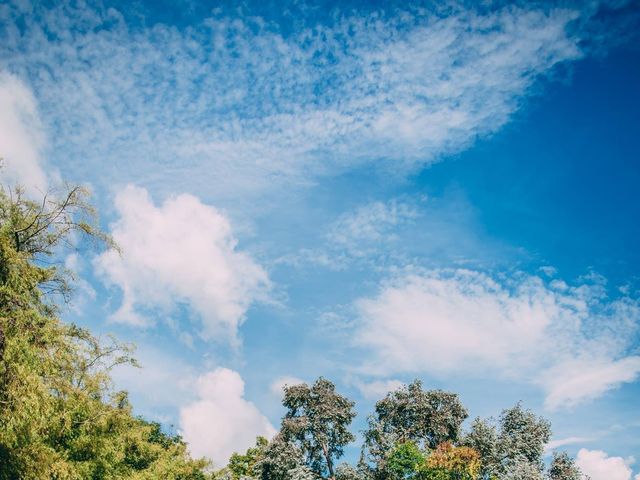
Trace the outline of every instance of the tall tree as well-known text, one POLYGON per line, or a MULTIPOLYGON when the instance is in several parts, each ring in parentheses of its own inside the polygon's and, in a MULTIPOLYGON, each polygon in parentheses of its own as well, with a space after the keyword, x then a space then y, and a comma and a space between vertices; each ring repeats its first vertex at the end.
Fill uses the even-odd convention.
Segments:
POLYGON ((499 473, 500 469, 499 467, 501 459, 498 450, 498 434, 496 426, 488 421, 477 418, 472 422, 470 430, 464 437, 461 443, 474 449, 479 453, 481 460, 481 466, 480 470, 482 478, 491 478, 499 473))
POLYGON ((471 427, 471 431, 465 436, 462 443, 478 451, 482 458, 482 473, 486 476, 496 476, 501 478, 507 475, 514 475, 534 470, 540 474, 544 470, 543 459, 545 445, 549 442, 551 434, 550 424, 547 420, 522 407, 520 402, 513 407, 502 412, 499 418, 497 427, 489 421, 475 420, 471 427))
POLYGON ((551 435, 551 427, 548 421, 529 410, 524 409, 520 402, 513 407, 502 412, 499 420, 500 426, 500 433, 498 437, 498 450, 503 462, 507 466, 519 459, 523 459, 536 467, 539 472, 543 470, 543 458, 545 445, 549 442, 551 435))
POLYGON ((383 477, 389 473, 385 471, 386 453, 396 445, 411 441, 419 447, 434 449, 440 444, 447 441, 454 442, 458 440, 461 425, 469 414, 460 401, 458 395, 440 390, 423 390, 421 381, 415 380, 414 382, 389 393, 386 397, 376 403, 374 415, 370 417, 363 448, 363 462, 374 464, 373 469, 377 471, 377 475, 383 477))
POLYGON ((304 455, 308 466, 318 475, 334 478, 335 472, 335 460, 343 455, 344 446, 356 439, 349 430, 349 426, 355 416, 354 403, 345 397, 337 393, 333 383, 323 378, 319 378, 312 386, 302 384, 285 387, 283 403, 287 410, 282 422, 281 431, 284 439, 295 443, 300 448, 304 455))
POLYGON ((94 213, 87 201, 87 192, 81 188, 72 188, 60 195, 47 195, 39 203, 26 198, 21 191, 0 189, 0 466, 0 479, 84 479, 131 478, 204 479, 206 462, 190 460, 181 438, 163 434, 158 426, 133 417, 126 393, 112 390, 109 372, 114 365, 132 362, 130 348, 110 339, 106 342, 93 336, 87 330, 62 322, 58 317, 63 299, 67 300, 72 290, 72 278, 57 261, 80 233, 95 239, 108 240, 95 226, 94 213))
POLYGON ((253 477, 262 480, 291 480, 291 472, 296 471, 299 467, 304 466, 304 456, 299 447, 286 440, 280 432, 265 448, 264 451, 257 460, 253 469, 253 477))

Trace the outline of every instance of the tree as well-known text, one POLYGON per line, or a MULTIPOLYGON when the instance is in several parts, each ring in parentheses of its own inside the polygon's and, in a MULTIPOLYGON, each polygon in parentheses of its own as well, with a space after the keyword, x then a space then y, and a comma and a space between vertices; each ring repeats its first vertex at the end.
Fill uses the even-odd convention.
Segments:
POLYGON ((516 458, 509 463, 509 465, 499 477, 499 480, 544 480, 542 473, 537 465, 523 458, 516 458))
MULTIPOLYGON (((468 433, 460 438, 459 429, 466 412, 455 395, 437 391, 424 392, 419 382, 414 383, 390 393, 376 405, 376 417, 371 417, 365 440, 375 438, 376 463, 369 465, 362 459, 357 469, 347 464, 340 465, 335 472, 334 480, 582 480, 580 471, 566 454, 555 454, 548 471, 544 474, 543 453, 550 436, 550 422, 517 404, 502 412, 497 421, 475 419, 468 433), (432 447, 436 440, 447 436, 460 439, 456 441, 446 440, 432 447)), ((335 393, 334 385, 321 378, 312 387, 305 385, 287 388, 284 402, 288 409, 283 421, 282 431, 264 448, 264 440, 244 455, 234 455, 223 479, 246 480, 247 466, 253 462, 254 478, 262 480, 298 480, 319 479, 331 474, 323 456, 325 451, 335 451, 320 442, 342 437, 352 417, 352 403, 335 393), (241 475, 232 477, 230 468, 241 475)))
POLYGON ((413 441, 407 441, 397 444, 389 453, 386 460, 386 469, 390 479, 398 480, 413 479, 418 478, 421 466, 425 463, 425 454, 413 441))
POLYGON ((551 426, 547 420, 534 414, 532 411, 523 409, 520 402, 513 407, 502 412, 500 419, 500 433, 498 437, 498 451, 503 463, 507 465, 517 460, 522 459, 537 467, 538 472, 543 470, 543 458, 545 445, 549 442, 551 435, 551 426))
POLYGON ((308 467, 305 465, 299 465, 288 472, 290 480, 318 480, 319 477, 308 467))
POLYGON ((186 451, 186 446, 179 437, 163 434, 158 425, 133 417, 126 393, 112 390, 109 370, 115 365, 133 362, 130 346, 118 344, 113 338, 99 339, 86 330, 63 322, 58 318, 61 307, 60 299, 67 302, 72 292, 72 277, 57 260, 80 234, 109 244, 109 239, 96 228, 95 214, 87 202, 87 192, 81 188, 71 188, 60 196, 48 195, 39 203, 26 199, 21 190, 0 190, 0 466, 0 479, 83 479, 130 478, 205 479, 206 462, 191 460, 186 451))
POLYGON ((554 451, 552 460, 549 468, 548 475, 549 480, 582 480, 583 476, 579 468, 575 464, 574 460, 569 457, 565 452, 558 453, 554 451))
POLYGON ((342 463, 337 467, 336 472, 336 480, 364 480, 365 477, 354 467, 346 463, 342 463))
POLYGON ((501 470, 500 465, 501 461, 498 449, 498 433, 495 425, 493 425, 488 421, 477 418, 473 421, 469 432, 464 437, 461 444, 472 448, 479 453, 481 460, 481 464, 480 473, 483 478, 491 478, 498 474, 501 470))
POLYGON ((373 463, 373 475, 383 478, 387 475, 385 464, 386 454, 394 445, 410 441, 422 448, 434 449, 440 444, 447 441, 454 442, 458 440, 461 425, 468 415, 467 411, 461 403, 457 395, 439 390, 423 391, 422 384, 418 379, 413 382, 389 393, 386 397, 376 403, 374 416, 370 417, 363 448, 363 462, 368 464, 373 463))
POLYGON ((228 466, 228 469, 231 473, 231 477, 235 480, 248 477, 255 473, 255 466, 259 459, 263 457, 266 449, 269 443, 267 439, 263 437, 257 437, 255 446, 248 449, 245 454, 234 453, 230 458, 228 466))
POLYGON ((295 442, 305 457, 307 465, 318 475, 334 478, 334 461, 343 455, 344 446, 356 439, 349 430, 349 426, 355 416, 354 403, 336 392, 334 383, 320 377, 310 388, 307 384, 302 384, 285 387, 284 392, 283 405, 287 408, 287 412, 282 421, 281 433, 287 441, 295 442))
POLYGON ((463 446, 457 447, 448 442, 443 442, 427 457, 421 478, 426 480, 443 478, 454 480, 476 480, 480 473, 481 460, 478 452, 472 448, 463 446))
POLYGON ((497 476, 501 478, 507 475, 515 475, 519 472, 525 472, 532 469, 539 473, 543 471, 543 457, 545 445, 550 441, 551 432, 550 425, 548 421, 528 410, 523 409, 520 402, 513 407, 505 410, 500 415, 497 428, 489 422, 478 419, 472 424, 471 430, 463 440, 463 444, 475 449, 480 453, 482 460, 482 475, 497 476))
POLYGON ((282 434, 278 434, 274 438, 266 447, 263 454, 257 460, 254 466, 253 473, 255 478, 262 480, 291 480, 290 472, 294 471, 298 467, 304 465, 304 457, 300 449, 295 445, 285 439, 282 434))

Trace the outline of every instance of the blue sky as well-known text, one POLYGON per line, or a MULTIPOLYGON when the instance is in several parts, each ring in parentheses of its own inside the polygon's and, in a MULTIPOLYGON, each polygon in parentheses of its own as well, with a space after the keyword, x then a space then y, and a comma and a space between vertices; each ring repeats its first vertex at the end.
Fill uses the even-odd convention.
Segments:
MULTIPOLYGON (((182 433, 194 453, 222 463, 231 451, 247 448, 256 434, 271 434, 280 421, 280 385, 325 376, 358 403, 357 432, 377 399, 399 383, 421 378, 427 386, 459 391, 472 416, 492 416, 519 400, 553 420, 555 447, 567 449, 596 480, 601 470, 628 480, 640 472, 632 456, 640 457, 639 377, 640 373, 639 217, 640 143, 638 5, 625 1, 428 4, 261 2, 238 5, 189 2, 38 2, 18 1, 0 5, 0 143, 5 181, 20 181, 33 195, 64 180, 90 185, 104 226, 122 247, 122 254, 84 249, 64 259, 81 280, 76 298, 64 318, 137 344, 142 369, 114 371, 117 387, 129 389, 137 411, 182 433)), ((356 458, 356 445, 346 455, 356 458)))

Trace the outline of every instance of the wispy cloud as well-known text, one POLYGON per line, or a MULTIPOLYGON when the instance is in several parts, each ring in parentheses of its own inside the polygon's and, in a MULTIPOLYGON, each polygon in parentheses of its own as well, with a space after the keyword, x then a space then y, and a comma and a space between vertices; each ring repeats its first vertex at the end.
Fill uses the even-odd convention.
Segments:
POLYGON ((569 437, 551 440, 545 447, 546 452, 550 452, 555 449, 569 445, 582 444, 594 441, 594 439, 590 437, 574 437, 569 437))
POLYGON ((370 368, 380 374, 399 372, 427 372, 438 375, 453 373, 480 376, 491 372, 539 385, 546 392, 546 406, 551 409, 573 405, 599 396, 622 383, 634 381, 640 373, 640 358, 632 349, 640 327, 640 303, 630 298, 608 299, 599 283, 584 283, 571 287, 561 282, 546 283, 538 277, 520 273, 508 277, 492 277, 480 272, 467 270, 431 270, 403 275, 383 285, 377 296, 360 300, 357 304, 362 320, 356 331, 357 342, 372 349, 375 359, 370 368))
POLYGON ((76 8, 64 3, 49 10, 36 4, 25 10, 11 4, 0 12, 7 27, 1 30, 0 58, 3 66, 29 83, 37 94, 52 143, 54 158, 75 176, 85 177, 98 164, 107 182, 124 176, 158 186, 194 190, 220 196, 261 192, 285 181, 305 182, 364 164, 385 166, 401 173, 436 161, 471 144, 478 137, 493 134, 512 117, 539 78, 547 76, 557 64, 581 57, 577 40, 566 28, 580 13, 564 9, 538 10, 515 6, 481 13, 455 6, 446 18, 425 11, 387 16, 377 14, 340 16, 336 21, 283 33, 278 25, 253 17, 213 17, 182 29, 159 24, 147 27, 133 25, 115 9, 76 8))
POLYGON ((374 245, 379 248, 385 243, 392 241, 396 238, 393 232, 402 226, 415 220, 420 214, 418 208, 410 203, 393 199, 384 203, 379 201, 362 205, 354 210, 341 215, 330 228, 326 238, 334 248, 345 251, 351 256, 361 257, 366 256, 374 245))
POLYGON ((42 127, 36 101, 31 91, 18 77, 0 71, 0 156, 1 162, 0 175, 7 184, 20 183, 29 193, 46 192, 48 183, 48 179, 43 167, 42 151, 45 144, 45 137, 42 127))
POLYGON ((478 268, 511 262, 515 258, 523 259, 526 253, 491 236, 485 231, 478 217, 478 213, 463 193, 455 187, 444 192, 441 196, 428 198, 423 195, 403 195, 384 201, 375 201, 359 204, 336 216, 329 222, 317 225, 319 230, 316 246, 308 246, 280 256, 272 263, 289 265, 297 268, 320 267, 335 271, 350 269, 368 269, 376 274, 403 271, 406 267, 420 265, 434 268, 454 265, 478 268))

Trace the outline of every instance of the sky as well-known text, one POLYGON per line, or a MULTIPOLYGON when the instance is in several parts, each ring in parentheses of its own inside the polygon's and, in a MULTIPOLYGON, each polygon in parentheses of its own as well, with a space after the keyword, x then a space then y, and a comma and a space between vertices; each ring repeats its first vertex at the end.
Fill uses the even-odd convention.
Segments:
MULTIPOLYGON (((473 417, 495 416, 518 401, 553 421, 551 448, 567 450, 594 480, 640 479, 640 201, 638 197, 640 178, 640 4, 623 0, 576 2, 222 2, 35 2, 11 0, 0 4, 0 151, 4 184, 19 182, 34 197, 65 182, 90 186, 102 226, 121 247, 121 253, 81 245, 62 260, 79 277, 75 299, 63 312, 64 319, 135 344, 142 368, 114 370, 115 387, 129 390, 136 412, 183 436, 193 454, 206 456, 221 466, 233 451, 244 451, 258 435, 272 436, 280 424, 282 386, 325 376, 356 403, 355 433, 361 432, 376 401, 401 384, 420 378, 426 387, 457 391, 473 417)), ((356 443, 345 452, 348 461, 358 458, 356 443)))

